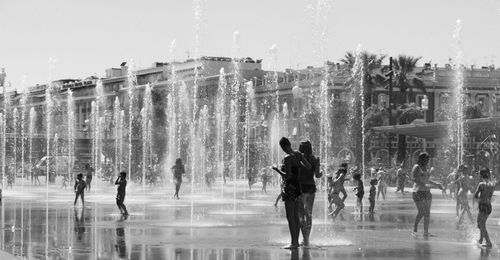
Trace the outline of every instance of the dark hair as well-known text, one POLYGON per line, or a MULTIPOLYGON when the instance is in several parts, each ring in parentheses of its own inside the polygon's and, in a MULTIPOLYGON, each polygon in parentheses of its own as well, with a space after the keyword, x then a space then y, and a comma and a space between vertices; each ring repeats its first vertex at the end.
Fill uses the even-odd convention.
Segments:
POLYGON ((307 141, 302 141, 299 146, 299 151, 304 154, 311 155, 312 155, 313 151, 312 150, 312 143, 311 145, 310 141, 306 140, 307 141))
POLYGON ((423 162, 428 162, 430 158, 429 154, 426 152, 421 152, 418 156, 418 158, 417 163, 420 164, 425 163, 423 162))
POLYGON ((340 167, 345 168, 349 167, 348 166, 348 163, 342 163, 340 166, 340 167))
POLYGON ((121 171, 123 172, 120 172, 120 176, 124 178, 125 176, 126 178, 127 173, 125 171, 121 171))
POLYGON ((176 165, 182 165, 183 162, 181 158, 177 158, 175 162, 176 165))
POLYGON ((82 179, 83 178, 83 174, 82 173, 78 173, 80 174, 77 174, 77 179, 82 179))
POLYGON ((374 178, 373 177, 370 181, 370 185, 377 185, 378 181, 378 179, 374 178))
POLYGON ((489 168, 485 168, 487 167, 483 168, 480 171, 480 176, 485 179, 489 179, 490 177, 490 172, 489 168))
POLYGON ((358 171, 357 173, 353 174, 352 178, 355 180, 359 181, 360 179, 361 181, 361 175, 358 171))
POLYGON ((282 137, 279 142, 280 147, 283 149, 285 147, 291 147, 291 144, 288 138, 284 137, 282 137))

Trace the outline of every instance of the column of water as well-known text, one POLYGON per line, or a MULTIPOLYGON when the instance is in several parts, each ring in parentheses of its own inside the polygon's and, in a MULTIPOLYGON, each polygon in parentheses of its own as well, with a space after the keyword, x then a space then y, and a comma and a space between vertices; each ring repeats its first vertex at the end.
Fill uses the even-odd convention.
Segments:
POLYGON ((216 125, 217 136, 215 152, 216 152, 216 167, 218 175, 221 177, 221 196, 223 197, 224 193, 224 189, 225 179, 224 174, 225 162, 224 158, 225 136, 225 122, 226 118, 225 114, 226 108, 226 89, 227 85, 226 76, 223 68, 220 69, 218 88, 217 99, 215 111, 216 125))
POLYGON ((114 110, 113 108, 114 116, 113 114, 114 123, 115 143, 114 141, 115 146, 115 150, 114 171, 117 175, 120 170, 121 170, 121 157, 119 152, 121 148, 120 149, 120 144, 119 140, 121 139, 122 132, 121 125, 122 127, 121 120, 121 109, 120 102, 118 97, 116 97, 114 103, 114 110))
POLYGON ((67 177, 68 181, 72 180, 71 176, 75 158, 74 154, 75 132, 75 123, 74 104, 74 100, 72 90, 68 88, 67 95, 67 122, 68 126, 67 137, 67 150, 68 162, 67 177))
POLYGON ((46 228, 45 233, 46 231, 45 237, 46 241, 45 248, 46 255, 48 256, 48 241, 49 231, 48 223, 49 213, 48 204, 49 200, 48 193, 49 189, 50 163, 50 158, 51 144, 50 146, 52 127, 52 116, 54 105, 51 93, 52 87, 52 83, 49 81, 49 85, 46 90, 46 98, 45 96, 46 110, 45 116, 46 122, 46 211, 45 209, 46 217, 46 228))
POLYGON ((168 138, 168 144, 167 167, 171 167, 174 163, 175 159, 180 155, 177 152, 177 125, 176 108, 175 104, 177 100, 174 100, 174 85, 171 85, 171 89, 170 92, 167 96, 167 116, 168 138))
POLYGON ((30 108, 29 117, 29 127, 28 131, 29 145, 29 153, 28 157, 29 161, 29 166, 30 172, 29 172, 31 180, 31 184, 33 184, 34 176, 32 175, 36 174, 33 171, 33 158, 32 154, 33 150, 33 141, 35 132, 36 112, 33 106, 30 108))
POLYGON ((200 179, 202 184, 205 183, 204 180, 204 174, 207 174, 206 168, 207 154, 207 138, 210 132, 209 130, 208 109, 207 105, 204 105, 203 109, 201 110, 200 121, 199 127, 201 130, 201 146, 202 146, 200 150, 201 156, 201 167, 200 174, 201 178, 200 179))
POLYGON ((4 100, 3 101, 4 106, 3 110, 2 131, 2 143, 1 147, 2 155, 2 188, 5 188, 6 174, 6 164, 7 134, 7 125, 8 109, 10 105, 10 99, 9 95, 5 92, 5 86, 3 96, 4 100))
POLYGON ((124 165, 123 161, 123 145, 125 136, 124 135, 124 130, 126 129, 125 112, 123 109, 120 112, 120 116, 119 118, 120 122, 119 126, 120 130, 120 136, 118 140, 119 141, 118 150, 118 155, 120 166, 119 164, 120 170, 120 171, 123 170, 124 165))
POLYGON ((464 153, 464 137, 465 133, 464 128, 464 92, 464 70, 462 62, 463 58, 463 55, 461 39, 461 21, 457 20, 453 36, 455 43, 455 48, 456 56, 454 62, 453 67, 455 74, 455 82, 453 90, 453 99, 454 103, 452 107, 454 114, 451 121, 456 125, 451 127, 454 128, 453 134, 454 134, 454 141, 453 145, 456 145, 457 162, 457 166, 462 164, 464 153))
MULTIPOLYGON (((92 147, 91 151, 92 157, 91 162, 93 170, 93 174, 95 174, 97 170, 97 149, 98 144, 97 142, 97 138, 98 134, 97 130, 98 118, 97 106, 95 100, 91 102, 91 117, 90 121, 91 127, 91 147, 92 147)), ((94 177, 96 179, 97 179, 95 175, 94 177)))
POLYGON ((92 114, 95 111, 94 117, 95 121, 95 128, 93 129, 95 132, 94 140, 95 146, 94 151, 95 149, 95 162, 94 173, 95 183, 96 189, 97 187, 99 178, 97 176, 100 171, 102 176, 102 162, 101 158, 102 152, 104 132, 104 122, 103 122, 105 115, 102 110, 103 106, 104 90, 102 80, 98 80, 96 83, 95 94, 96 92, 95 105, 95 110, 92 110, 92 114))
POLYGON ((13 155, 14 159, 13 164, 14 168, 12 169, 15 171, 9 174, 12 174, 11 178, 13 183, 12 183, 13 185, 16 177, 17 169, 17 161, 18 147, 17 143, 19 115, 18 110, 17 108, 14 108, 13 113, 13 146, 12 151, 13 149, 13 155))
POLYGON ((133 139, 132 137, 133 133, 134 111, 135 96, 134 94, 137 81, 136 75, 134 74, 133 69, 132 63, 131 61, 131 65, 128 69, 127 74, 128 86, 129 108, 128 133, 128 174, 129 182, 132 174, 132 148, 133 144, 132 143, 133 139))
POLYGON ((26 93, 26 90, 23 83, 23 85, 22 94, 20 102, 21 106, 21 155, 21 177, 22 175, 21 183, 21 187, 22 191, 24 191, 25 171, 25 149, 26 129, 25 130, 26 123, 26 119, 27 109, 26 102, 27 104, 28 93, 26 93))
POLYGON ((233 159, 232 161, 233 179, 233 213, 236 213, 236 190, 237 168, 237 109, 236 100, 231 100, 230 103, 230 116, 229 123, 231 130, 231 143, 233 159))
POLYGON ((58 157, 59 153, 59 137, 58 133, 55 133, 54 136, 54 141, 53 139, 54 145, 53 143, 54 150, 53 154, 54 158, 54 181, 58 173, 59 169, 59 161, 58 157))
POLYGON ((142 182, 143 188, 145 188, 146 182, 146 174, 150 165, 150 158, 151 154, 149 154, 150 150, 151 142, 151 134, 150 119, 152 116, 152 106, 151 91, 151 87, 149 83, 145 87, 145 92, 143 102, 143 107, 141 110, 141 119, 142 141, 142 182))
MULTIPOLYGON (((276 127, 276 129, 271 129, 274 131, 274 135, 278 140, 281 133, 280 132, 280 113, 279 90, 278 79, 277 68, 277 47, 275 44, 270 47, 269 51, 270 57, 270 68, 273 72, 270 76, 269 84, 270 83, 269 89, 275 91, 271 104, 274 104, 274 119, 276 122, 273 128, 276 127)), ((277 140, 272 140, 271 144, 271 164, 279 164, 279 148, 277 144, 277 140)))
POLYGON ((249 147, 250 141, 249 143, 250 135, 250 123, 253 117, 254 105, 255 107, 254 98, 255 94, 252 81, 246 82, 246 87, 245 91, 246 95, 245 100, 245 122, 244 133, 245 131, 244 140, 244 146, 243 150, 244 152, 243 156, 244 160, 244 169, 247 174, 249 169, 249 160, 250 154, 249 147))
MULTIPOLYGON (((320 123, 320 142, 319 157, 322 164, 329 166, 329 158, 328 154, 329 140, 330 124, 329 120, 330 120, 329 114, 330 102, 328 94, 328 77, 326 72, 320 84, 320 92, 319 96, 320 100, 320 117, 321 115, 320 123)), ((325 186, 324 199, 324 217, 326 222, 328 214, 328 202, 326 188, 325 186)), ((326 184, 326 172, 323 177, 326 184)))

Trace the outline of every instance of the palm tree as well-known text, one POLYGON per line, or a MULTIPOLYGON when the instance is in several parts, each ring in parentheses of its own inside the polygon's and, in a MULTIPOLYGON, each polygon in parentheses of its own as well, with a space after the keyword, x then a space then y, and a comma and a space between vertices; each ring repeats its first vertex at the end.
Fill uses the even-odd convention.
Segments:
MULTIPOLYGON (((424 82, 416 75, 414 76, 412 75, 417 63, 423 57, 417 57, 400 54, 394 61, 394 71, 392 72, 394 76, 393 82, 395 86, 399 88, 401 95, 404 99, 399 101, 403 108, 407 106, 411 103, 415 102, 413 94, 413 88, 417 87, 425 93, 426 92, 424 82)), ((407 149, 406 136, 404 135, 398 135, 398 145, 397 160, 400 162, 406 160, 406 147, 407 149)))
POLYGON ((415 101, 413 95, 413 88, 416 87, 420 89, 425 93, 426 92, 424 82, 416 76, 412 77, 413 72, 418 62, 423 57, 418 57, 410 56, 402 54, 403 55, 398 55, 397 59, 394 60, 394 85, 399 88, 400 92, 405 99, 405 100, 400 103, 406 102, 404 103, 408 104, 415 101))
MULTIPOLYGON (((365 109, 370 108, 373 101, 373 90, 376 88, 374 87, 383 85, 385 79, 382 75, 378 73, 382 67, 382 62, 387 56, 383 54, 379 55, 364 51, 359 54, 359 58, 362 63, 361 63, 363 75, 363 80, 365 92, 365 109)), ((344 57, 341 61, 344 65, 344 73, 352 74, 356 61, 356 54, 352 52, 347 52, 344 57)), ((355 77, 351 77, 346 83, 346 85, 350 85, 354 78, 355 77)))

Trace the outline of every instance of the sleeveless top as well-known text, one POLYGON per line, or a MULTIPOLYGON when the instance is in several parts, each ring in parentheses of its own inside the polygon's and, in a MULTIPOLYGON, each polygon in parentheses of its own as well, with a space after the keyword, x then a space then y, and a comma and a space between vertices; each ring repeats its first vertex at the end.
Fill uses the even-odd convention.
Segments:
POLYGON ((426 191, 430 191, 430 189, 426 184, 428 183, 430 176, 429 171, 428 173, 427 169, 423 169, 420 165, 416 164, 413 168, 412 171, 412 175, 414 183, 413 190, 413 192, 426 191))

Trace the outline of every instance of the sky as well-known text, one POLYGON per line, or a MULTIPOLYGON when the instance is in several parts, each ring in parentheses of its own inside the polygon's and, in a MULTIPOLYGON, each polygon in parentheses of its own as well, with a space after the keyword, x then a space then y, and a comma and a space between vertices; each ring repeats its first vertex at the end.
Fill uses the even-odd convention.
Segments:
POLYGON ((6 69, 8 82, 14 87, 29 86, 61 78, 84 78, 90 76, 104 76, 106 68, 118 67, 121 62, 133 60, 137 68, 147 67, 156 61, 184 60, 188 57, 206 55, 251 57, 264 60, 264 69, 304 68, 309 65, 318 66, 325 60, 339 61, 347 51, 355 51, 358 47, 363 50, 391 55, 404 54, 423 57, 422 62, 437 63, 440 67, 456 56, 457 44, 453 37, 457 19, 461 20, 460 47, 464 55, 463 64, 481 66, 496 62, 500 68, 500 0, 422 0, 418 1, 396 0, 251 0, 143 0, 139 1, 119 0, 0 0, 0 66, 6 69), (277 55, 272 57, 269 50, 272 45, 276 45, 277 55), (239 35, 239 41, 235 44, 232 37, 236 31, 239 35), (56 61, 53 68, 49 69, 49 58, 56 61), (174 39, 176 48, 171 48, 174 39))

